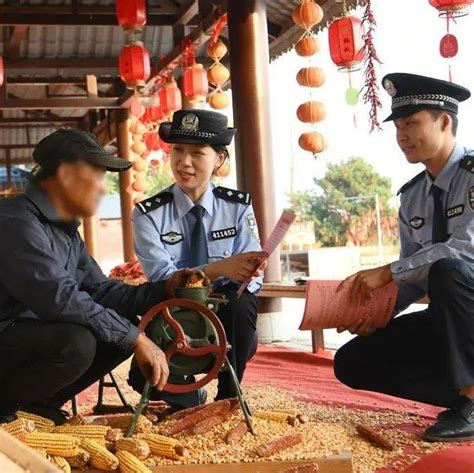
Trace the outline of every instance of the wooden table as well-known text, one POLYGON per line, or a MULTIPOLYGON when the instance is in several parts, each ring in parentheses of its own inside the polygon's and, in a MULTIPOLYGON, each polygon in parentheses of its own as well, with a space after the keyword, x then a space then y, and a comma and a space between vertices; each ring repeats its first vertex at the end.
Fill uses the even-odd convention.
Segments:
MULTIPOLYGON (((278 283, 264 283, 262 288, 257 297, 268 298, 289 298, 306 299, 306 285, 302 285, 278 283)), ((312 352, 316 353, 320 350, 324 350, 324 337, 323 330, 311 330, 312 344, 312 352)))
MULTIPOLYGON (((292 461, 287 461, 283 462, 279 461, 256 463, 239 463, 192 465, 179 465, 155 467, 151 469, 155 473, 279 473, 284 470, 293 467, 306 464, 315 461, 319 464, 319 473, 353 473, 352 462, 352 455, 346 451, 344 453, 321 459, 292 461)), ((101 473, 97 470, 88 470, 84 473, 101 473)), ((78 472, 81 470, 73 470, 73 472, 78 472)))

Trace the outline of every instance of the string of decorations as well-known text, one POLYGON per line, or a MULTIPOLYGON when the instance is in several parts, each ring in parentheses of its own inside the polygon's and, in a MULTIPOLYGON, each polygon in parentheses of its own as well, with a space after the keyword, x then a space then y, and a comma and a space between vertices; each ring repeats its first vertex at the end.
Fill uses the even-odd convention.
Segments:
MULTIPOLYGON (((429 0, 430 5, 437 9, 439 13, 439 17, 446 19, 446 27, 447 31, 440 41, 439 50, 442 57, 448 60, 456 56, 459 50, 459 45, 456 36, 450 33, 450 23, 452 22, 456 23, 456 18, 462 17, 468 15, 470 6, 474 1, 474 0, 429 0)), ((452 71, 451 64, 448 62, 448 75, 449 81, 452 81, 452 71)))
MULTIPOLYGON (((310 89, 310 100, 300 105, 297 109, 297 117, 301 122, 311 124, 312 131, 301 134, 298 141, 299 146, 304 150, 313 153, 314 157, 327 149, 328 144, 326 139, 321 133, 316 130, 315 124, 324 120, 328 114, 325 105, 319 101, 312 100, 313 89, 320 87, 324 84, 326 78, 324 72, 321 68, 310 65, 299 70, 297 74, 296 79, 299 85, 310 89)), ((305 29, 305 32, 295 46, 295 49, 298 55, 308 58, 308 63, 320 50, 320 42, 312 32, 312 28, 323 20, 324 13, 321 7, 313 0, 302 0, 300 4, 293 10, 292 19, 295 24, 305 29)))
POLYGON ((374 43, 374 39, 375 29, 377 25, 375 17, 372 8, 372 0, 365 0, 365 9, 363 17, 362 24, 365 28, 365 33, 363 34, 365 61, 365 68, 364 72, 365 78, 365 82, 363 100, 365 104, 369 104, 370 108, 369 117, 371 132, 377 129, 381 129, 378 114, 379 110, 383 107, 379 95, 379 86, 377 78, 376 63, 381 64, 374 43))
POLYGON ((220 110, 228 107, 230 101, 228 97, 222 89, 222 86, 230 79, 230 71, 220 62, 227 53, 228 51, 227 47, 223 41, 219 37, 223 28, 227 25, 227 14, 223 14, 214 24, 212 33, 208 43, 207 51, 207 55, 213 60, 213 64, 209 68, 207 74, 208 80, 215 88, 210 94, 208 98, 208 103, 212 108, 220 110))

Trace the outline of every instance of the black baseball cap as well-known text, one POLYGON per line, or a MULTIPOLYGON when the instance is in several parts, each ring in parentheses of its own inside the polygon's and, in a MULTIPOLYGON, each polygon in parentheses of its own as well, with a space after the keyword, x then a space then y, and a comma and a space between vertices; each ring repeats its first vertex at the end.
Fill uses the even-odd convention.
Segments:
POLYGON ((38 143, 33 152, 33 157, 36 163, 43 169, 50 167, 56 168, 60 164, 64 162, 73 162, 79 160, 83 160, 95 165, 104 167, 109 171, 118 172, 127 170, 132 166, 132 162, 120 158, 106 151, 101 145, 94 134, 86 131, 74 129, 60 129, 45 137, 38 143))

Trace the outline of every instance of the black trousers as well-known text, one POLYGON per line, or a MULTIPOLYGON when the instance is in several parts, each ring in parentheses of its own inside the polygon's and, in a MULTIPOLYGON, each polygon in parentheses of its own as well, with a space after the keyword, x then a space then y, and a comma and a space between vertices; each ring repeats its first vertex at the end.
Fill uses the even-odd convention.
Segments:
MULTIPOLYGON (((228 342, 232 348, 228 355, 239 381, 241 381, 248 361, 255 353, 257 349, 256 323, 257 319, 257 297, 246 290, 238 300, 236 294, 238 287, 232 283, 218 290, 218 294, 224 294, 230 303, 221 305, 217 314, 225 330, 228 342)), ((216 399, 234 397, 236 393, 229 372, 221 372, 218 376, 218 391, 216 399)), ((133 362, 129 375, 129 383, 137 392, 142 392, 145 381, 137 365, 133 362)), ((169 403, 171 394, 166 395, 156 392, 152 394, 152 399, 166 399, 169 403)), ((187 404, 188 400, 180 402, 187 404)))
POLYGON ((31 404, 44 404, 50 406, 59 407, 103 376, 129 357, 132 353, 122 351, 114 345, 99 343, 90 330, 77 324, 61 323, 48 323, 32 320, 21 320, 13 324, 0 334, 0 412, 7 412, 31 404))
POLYGON ((459 395, 459 391, 462 387, 474 385, 474 265, 455 258, 447 258, 436 261, 430 268, 428 290, 430 304, 427 310, 397 317, 390 322, 386 328, 376 330, 373 334, 367 337, 357 337, 346 344, 337 351, 334 362, 335 375, 343 383, 353 388, 390 394, 399 397, 446 407, 450 407, 459 395))

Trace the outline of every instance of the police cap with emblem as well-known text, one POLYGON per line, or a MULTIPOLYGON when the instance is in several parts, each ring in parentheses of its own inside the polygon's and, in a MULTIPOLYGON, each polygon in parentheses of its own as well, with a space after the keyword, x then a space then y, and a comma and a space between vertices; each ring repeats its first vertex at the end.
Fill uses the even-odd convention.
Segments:
POLYGON ((429 108, 441 110, 457 114, 459 103, 468 99, 471 94, 469 90, 459 85, 446 81, 434 78, 412 74, 404 73, 393 73, 385 76, 382 81, 383 87, 392 98, 392 112, 390 116, 384 120, 385 122, 409 116, 422 110, 429 108))
POLYGON ((105 167, 108 171, 123 171, 131 167, 132 163, 128 161, 115 156, 101 146, 96 137, 91 133, 82 130, 72 129, 60 129, 43 138, 36 146, 33 152, 33 157, 37 165, 33 171, 33 175, 37 174, 41 171, 54 170, 63 162, 73 162, 79 160, 83 160, 88 162, 97 166, 105 167))
POLYGON ((223 146, 229 146, 236 132, 236 128, 228 128, 228 121, 226 116, 220 113, 211 111, 194 109, 192 110, 181 110, 174 113, 172 122, 165 122, 160 125, 159 131, 159 135, 162 140, 167 143, 196 144, 223 146))

